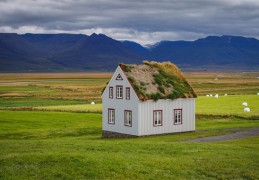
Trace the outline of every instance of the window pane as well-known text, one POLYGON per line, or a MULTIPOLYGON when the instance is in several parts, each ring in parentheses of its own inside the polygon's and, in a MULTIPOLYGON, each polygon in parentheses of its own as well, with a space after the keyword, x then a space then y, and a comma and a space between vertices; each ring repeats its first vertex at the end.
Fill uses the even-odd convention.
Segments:
POLYGON ((109 97, 112 98, 113 98, 113 87, 110 87, 109 90, 109 97))
POLYGON ((158 112, 158 110, 153 112, 153 116, 154 124, 155 126, 162 125, 162 111, 159 110, 158 112))
POLYGON ((113 109, 108 109, 108 123, 113 124, 115 123, 115 110, 113 109))
POLYGON ((131 125, 132 121, 132 111, 125 110, 124 116, 125 120, 125 125, 127 126, 131 126, 132 124, 131 125))
POLYGON ((122 86, 116 86, 116 97, 118 98, 122 98, 123 88, 122 86))
POLYGON ((177 111, 175 108, 174 113, 174 120, 175 124, 181 124, 182 122, 182 110, 181 109, 177 109, 177 111))

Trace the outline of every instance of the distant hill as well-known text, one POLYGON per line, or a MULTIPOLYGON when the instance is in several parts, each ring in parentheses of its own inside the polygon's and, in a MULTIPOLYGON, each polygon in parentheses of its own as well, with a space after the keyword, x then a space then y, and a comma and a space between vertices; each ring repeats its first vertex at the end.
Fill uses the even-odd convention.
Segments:
POLYGON ((161 42, 153 48, 151 46, 150 58, 157 59, 161 61, 171 59, 177 64, 200 65, 223 65, 244 66, 248 66, 259 65, 259 41, 254 38, 249 38, 234 36, 223 36, 219 37, 215 36, 210 36, 206 38, 193 41, 163 41, 161 42))
POLYGON ((64 50, 58 52, 50 58, 55 62, 64 65, 68 67, 81 68, 87 70, 96 69, 94 70, 109 69, 114 69, 118 64, 123 62, 126 63, 137 63, 141 62, 142 58, 139 54, 119 41, 117 41, 102 34, 96 35, 98 34, 93 34, 87 38, 81 40, 75 44, 64 50))
POLYGON ((145 59, 160 61, 169 60, 183 68, 189 68, 193 69, 202 67, 203 69, 216 67, 225 69, 230 68, 236 68, 257 69, 259 66, 259 40, 252 38, 248 38, 237 36, 211 36, 193 41, 162 41, 148 47, 144 47, 135 42, 129 41, 118 41, 106 36, 102 34, 93 34, 89 36, 81 34, 28 34, 20 35, 12 33, 0 33, 0 72, 15 72, 30 71, 34 72, 51 71, 110 71, 114 70, 118 63, 140 63, 145 59))
POLYGON ((47 71, 49 66, 50 67, 55 68, 59 68, 61 67, 57 64, 53 62, 44 56, 43 55, 41 50, 37 47, 23 39, 22 37, 16 34, 0 34, 0 71, 2 72, 17 71, 47 71))

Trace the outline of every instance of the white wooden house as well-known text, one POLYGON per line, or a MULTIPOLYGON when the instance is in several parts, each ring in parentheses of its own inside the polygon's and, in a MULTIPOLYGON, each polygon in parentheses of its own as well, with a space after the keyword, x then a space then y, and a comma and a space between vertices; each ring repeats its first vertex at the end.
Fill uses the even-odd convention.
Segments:
POLYGON ((103 137, 121 137, 142 136, 160 134, 194 131, 195 129, 195 101, 196 95, 192 88, 183 76, 180 70, 173 64, 169 62, 158 63, 145 61, 144 64, 120 64, 117 68, 102 95, 103 111, 102 121, 103 137))

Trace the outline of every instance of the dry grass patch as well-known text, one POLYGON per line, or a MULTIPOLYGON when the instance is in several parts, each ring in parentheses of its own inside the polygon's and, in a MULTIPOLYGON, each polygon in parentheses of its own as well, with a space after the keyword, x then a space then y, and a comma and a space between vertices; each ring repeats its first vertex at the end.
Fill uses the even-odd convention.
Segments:
POLYGON ((90 79, 98 79, 105 78, 103 79, 110 78, 111 78, 112 74, 113 73, 0 73, 0 82, 4 82, 9 81, 7 82, 13 81, 19 81, 24 80, 28 81, 29 80, 33 80, 38 79, 36 80, 45 79, 90 79))

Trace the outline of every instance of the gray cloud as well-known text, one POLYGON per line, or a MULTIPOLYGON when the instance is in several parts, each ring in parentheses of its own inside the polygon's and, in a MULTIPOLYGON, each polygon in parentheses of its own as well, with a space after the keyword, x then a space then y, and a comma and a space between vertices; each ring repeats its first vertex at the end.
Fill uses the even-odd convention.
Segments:
POLYGON ((125 1, 117 0, 24 0, 0 0, 0 32, 11 32, 24 33, 28 32, 35 33, 59 33, 63 32, 70 33, 83 33, 90 34, 94 32, 104 33, 116 39, 125 39, 134 40, 143 44, 158 41, 165 39, 172 40, 177 40, 182 39, 187 40, 191 40, 209 35, 222 35, 226 34, 259 37, 259 0, 161 0, 151 0, 147 1, 143 0, 129 0, 125 1))

